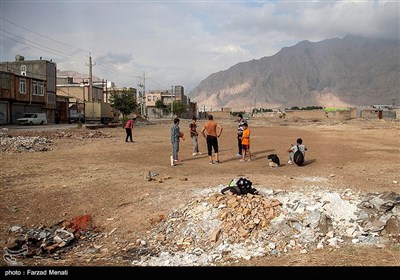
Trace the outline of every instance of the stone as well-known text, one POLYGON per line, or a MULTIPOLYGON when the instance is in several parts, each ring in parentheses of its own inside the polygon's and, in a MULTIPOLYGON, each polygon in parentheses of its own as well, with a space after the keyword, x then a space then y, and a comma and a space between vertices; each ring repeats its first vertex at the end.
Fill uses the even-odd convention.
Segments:
POLYGON ((399 234, 400 232, 400 223, 399 219, 395 219, 393 215, 387 222, 385 228, 386 232, 389 234, 399 234))
POLYGON ((215 242, 219 239, 221 231, 221 229, 219 228, 217 229, 215 229, 212 233, 210 237, 210 241, 215 242))

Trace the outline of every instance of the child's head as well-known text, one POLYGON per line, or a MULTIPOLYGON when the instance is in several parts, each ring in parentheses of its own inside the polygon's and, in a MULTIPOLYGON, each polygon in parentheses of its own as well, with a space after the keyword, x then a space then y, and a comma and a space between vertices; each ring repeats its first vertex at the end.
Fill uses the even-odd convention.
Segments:
POLYGON ((213 115, 209 115, 208 118, 208 120, 213 120, 213 115))
POLYGON ((196 117, 192 117, 192 122, 195 123, 196 123, 197 119, 196 117))
POLYGON ((247 129, 248 128, 248 124, 246 123, 244 123, 243 126, 244 129, 247 129))
POLYGON ((174 124, 179 124, 180 120, 179 118, 175 118, 174 120, 174 124))
POLYGON ((296 140, 297 144, 300 144, 301 145, 303 141, 301 138, 299 138, 296 140))

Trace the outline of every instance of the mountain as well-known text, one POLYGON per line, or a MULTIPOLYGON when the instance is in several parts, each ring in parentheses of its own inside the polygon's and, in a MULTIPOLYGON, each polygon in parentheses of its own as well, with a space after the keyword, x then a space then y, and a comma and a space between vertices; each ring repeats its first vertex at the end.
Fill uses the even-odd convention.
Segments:
POLYGON ((188 94, 201 108, 205 106, 209 109, 217 110, 222 107, 228 107, 234 110, 246 110, 252 108, 285 108, 295 106, 303 107, 308 106, 358 106, 376 104, 391 104, 395 100, 399 105, 400 73, 400 41, 380 40, 348 35, 342 39, 329 39, 314 43, 307 41, 300 42, 294 46, 282 48, 279 52, 272 56, 239 63, 226 70, 211 74, 188 94))

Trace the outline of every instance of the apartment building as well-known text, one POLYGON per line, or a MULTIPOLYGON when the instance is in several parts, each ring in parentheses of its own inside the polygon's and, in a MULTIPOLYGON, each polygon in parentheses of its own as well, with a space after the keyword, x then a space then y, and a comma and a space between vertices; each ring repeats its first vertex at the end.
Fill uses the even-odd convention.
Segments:
POLYGON ((196 103, 190 101, 190 99, 184 93, 184 87, 180 85, 176 85, 170 90, 158 90, 150 91, 145 95, 146 105, 145 103, 147 116, 150 118, 159 118, 166 117, 170 116, 170 113, 166 114, 156 107, 156 102, 160 99, 163 103, 169 109, 169 113, 173 108, 172 103, 178 101, 182 102, 186 107, 187 111, 182 114, 181 118, 191 118, 197 114, 196 103))
POLYGON ((9 62, 0 62, 1 83, 0 88, 0 124, 15 124, 17 119, 23 116, 24 113, 46 113, 48 122, 54 122, 56 111, 56 63, 46 60, 26 60, 22 55, 16 55, 15 61, 9 62))

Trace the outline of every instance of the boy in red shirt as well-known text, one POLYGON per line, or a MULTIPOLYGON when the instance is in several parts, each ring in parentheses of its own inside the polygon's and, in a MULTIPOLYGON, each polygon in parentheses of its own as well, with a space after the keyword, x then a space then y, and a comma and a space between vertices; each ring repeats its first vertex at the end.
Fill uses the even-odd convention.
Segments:
POLYGON ((135 119, 136 118, 131 118, 126 122, 125 126, 126 134, 126 138, 125 142, 128 142, 128 137, 130 140, 130 142, 133 142, 133 138, 132 133, 133 126, 135 119))

